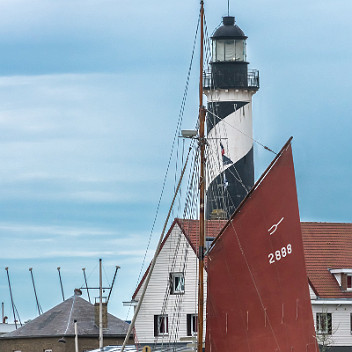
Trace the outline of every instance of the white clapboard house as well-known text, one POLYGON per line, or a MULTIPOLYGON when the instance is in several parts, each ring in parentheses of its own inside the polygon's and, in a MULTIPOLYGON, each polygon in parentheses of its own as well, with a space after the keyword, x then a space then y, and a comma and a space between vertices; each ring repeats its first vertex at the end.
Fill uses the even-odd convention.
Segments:
MULTIPOLYGON (((154 345, 190 342, 197 332, 197 308, 198 286, 198 268, 197 253, 199 245, 198 237, 199 229, 199 221, 192 220, 175 219, 164 239, 137 319, 135 325, 135 338, 137 343, 154 345)), ((226 221, 208 221, 206 227, 208 246, 224 225, 226 221)), ((131 305, 138 303, 149 268, 147 269, 130 302, 126 302, 131 305)), ((206 301, 206 289, 207 277, 205 271, 204 275, 205 297, 206 301)))
POLYGON ((314 223, 301 223, 305 253, 307 271, 310 288, 313 315, 319 344, 324 346, 324 351, 351 351, 352 347, 352 223, 314 223))
MULTIPOLYGON (((175 343, 187 343, 197 332, 197 300, 198 270, 197 261, 199 221, 193 220, 175 219, 163 241, 149 285, 135 325, 135 338, 137 343, 155 345, 175 343)), ((311 295, 312 309, 319 344, 326 350, 340 352, 350 350, 352 346, 352 223, 325 223, 301 222, 308 280, 311 295)), ((226 222, 219 220, 206 221, 207 245, 209 246, 226 222)), ((148 270, 147 269, 129 304, 133 305, 138 302, 148 270)), ((206 298, 206 271, 205 273, 205 300, 206 298)))

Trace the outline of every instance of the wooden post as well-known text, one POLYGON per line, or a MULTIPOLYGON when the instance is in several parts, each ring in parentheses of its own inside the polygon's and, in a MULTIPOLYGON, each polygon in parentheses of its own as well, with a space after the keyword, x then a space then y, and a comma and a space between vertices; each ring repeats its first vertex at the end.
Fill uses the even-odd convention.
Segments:
POLYGON ((102 312, 103 314, 102 307, 102 259, 99 259, 99 347, 102 351, 103 345, 103 323, 102 312))
POLYGON ((199 137, 200 159, 200 174, 199 178, 200 196, 199 225, 199 249, 198 253, 199 263, 198 300, 198 329, 197 333, 198 339, 198 352, 203 352, 203 337, 204 303, 204 259, 205 219, 205 165, 205 134, 204 130, 205 120, 205 109, 203 106, 203 62, 204 40, 204 2, 201 0, 201 5, 200 14, 201 18, 200 53, 200 70, 199 93, 199 137))

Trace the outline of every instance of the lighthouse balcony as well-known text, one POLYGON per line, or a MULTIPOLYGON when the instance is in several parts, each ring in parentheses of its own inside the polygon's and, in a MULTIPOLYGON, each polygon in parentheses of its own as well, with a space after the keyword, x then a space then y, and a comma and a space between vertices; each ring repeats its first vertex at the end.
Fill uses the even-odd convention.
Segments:
POLYGON ((259 71, 254 69, 243 72, 238 72, 215 69, 204 72, 203 87, 205 90, 222 89, 242 89, 255 90, 255 91, 259 89, 259 71))

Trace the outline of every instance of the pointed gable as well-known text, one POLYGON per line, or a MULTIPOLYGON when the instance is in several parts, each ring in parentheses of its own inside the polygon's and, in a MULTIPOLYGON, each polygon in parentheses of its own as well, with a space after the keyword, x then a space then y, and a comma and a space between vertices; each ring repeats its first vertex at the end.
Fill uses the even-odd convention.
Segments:
MULTIPOLYGON (((160 253, 173 230, 175 226, 179 227, 181 232, 185 237, 196 255, 198 254, 199 244, 199 220, 175 218, 170 227, 162 242, 159 253, 160 253)), ((206 235, 207 239, 214 239, 220 232, 223 227, 227 222, 223 220, 206 220, 206 235)), ((145 280, 149 272, 150 264, 149 265, 137 287, 131 299, 135 299, 145 280)), ((207 258, 205 258, 205 266, 206 264, 207 258)))

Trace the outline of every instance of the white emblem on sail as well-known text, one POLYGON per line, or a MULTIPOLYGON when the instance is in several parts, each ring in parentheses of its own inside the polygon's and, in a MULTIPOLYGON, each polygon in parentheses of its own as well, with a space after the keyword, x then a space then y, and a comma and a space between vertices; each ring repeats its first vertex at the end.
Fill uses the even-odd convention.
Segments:
POLYGON ((274 234, 277 230, 279 225, 284 219, 284 218, 283 216, 277 224, 275 224, 268 229, 269 235, 270 235, 274 234))

